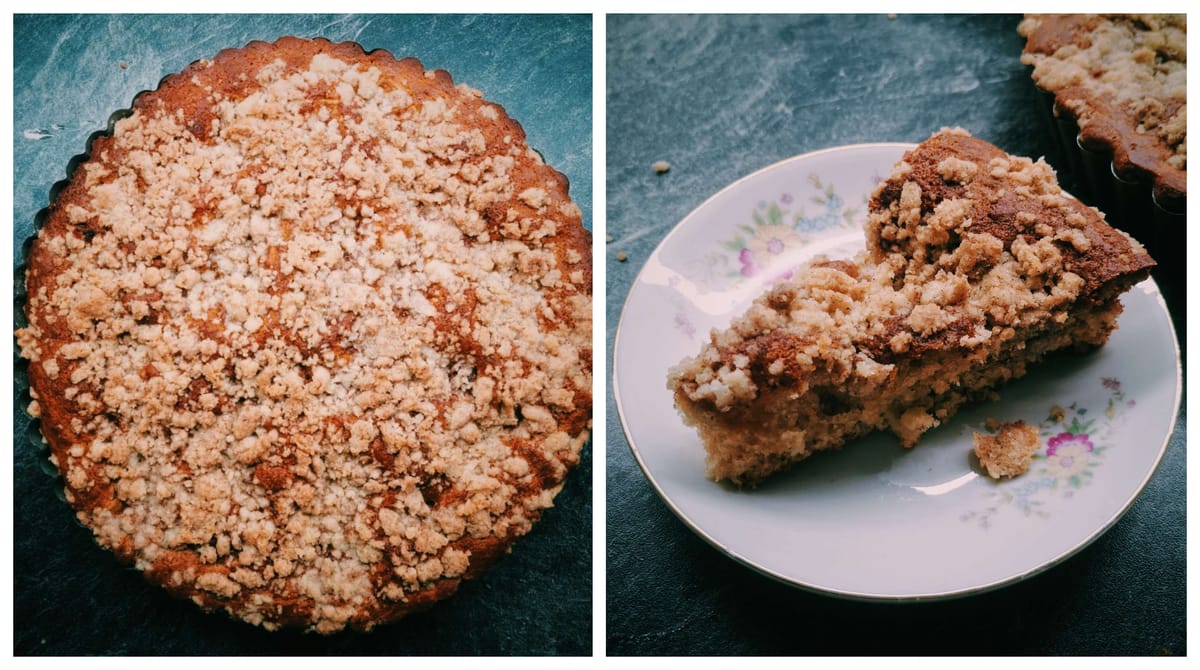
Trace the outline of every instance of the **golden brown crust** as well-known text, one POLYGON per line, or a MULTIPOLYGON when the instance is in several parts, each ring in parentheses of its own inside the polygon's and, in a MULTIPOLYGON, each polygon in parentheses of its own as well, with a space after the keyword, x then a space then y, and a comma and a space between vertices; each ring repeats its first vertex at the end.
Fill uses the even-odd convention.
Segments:
POLYGON ((365 629, 432 605, 492 563, 549 508, 588 436, 591 421, 590 240, 563 177, 527 147, 520 124, 442 71, 426 72, 419 62, 343 43, 285 37, 272 44, 256 42, 193 64, 134 101, 132 115, 91 145, 91 154, 53 203, 27 261, 28 326, 16 334, 29 368, 33 406, 78 516, 119 557, 181 597, 268 628, 365 629))
POLYGON ((1186 17, 1182 15, 1029 15, 1020 24, 1019 33, 1028 39, 1021 61, 1034 67, 1033 77, 1040 88, 1054 95, 1057 108, 1079 124, 1081 141, 1088 149, 1109 151, 1119 174, 1128 179, 1143 179, 1153 184, 1159 202, 1174 204, 1186 196, 1186 17))

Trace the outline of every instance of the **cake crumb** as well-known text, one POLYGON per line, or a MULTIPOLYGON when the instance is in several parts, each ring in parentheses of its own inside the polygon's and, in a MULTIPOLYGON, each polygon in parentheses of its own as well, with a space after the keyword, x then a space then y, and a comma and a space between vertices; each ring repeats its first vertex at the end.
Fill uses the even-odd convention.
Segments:
POLYGON ((606 243, 611 243, 616 238, 610 234, 605 237, 606 243))
POLYGON ((619 252, 617 255, 617 260, 621 262, 626 262, 628 259, 628 255, 624 252, 619 252))
POLYGON ((948 182, 953 182, 963 184, 967 183, 978 173, 978 166, 973 162, 953 156, 947 156, 938 164, 937 169, 940 176, 948 182))
POLYGON ((671 166, 670 163, 664 160, 658 160, 653 163, 651 167, 657 174, 661 174, 665 173, 669 171, 671 166))
POLYGON ((1026 424, 1023 420, 1012 423, 1002 424, 992 418, 985 422, 989 430, 998 425, 998 430, 993 436, 974 432, 974 452, 989 475, 994 479, 1019 476, 1027 471, 1033 456, 1041 446, 1037 428, 1026 424))
POLYGON ((124 60, 120 60, 118 64, 121 70, 122 69, 126 69, 127 68, 127 64, 124 60))

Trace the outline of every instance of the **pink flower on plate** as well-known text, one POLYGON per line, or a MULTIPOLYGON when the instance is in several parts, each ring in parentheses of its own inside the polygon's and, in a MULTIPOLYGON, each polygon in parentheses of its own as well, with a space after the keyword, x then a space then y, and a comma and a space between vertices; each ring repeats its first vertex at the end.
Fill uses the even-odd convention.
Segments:
POLYGON ((1067 478, 1080 473, 1088 467, 1088 454, 1094 450, 1094 446, 1087 434, 1074 434, 1065 432, 1049 439, 1047 444, 1046 459, 1049 472, 1055 478, 1067 478))
POLYGON ((689 338, 693 338, 695 334, 695 328, 686 314, 682 312, 677 312, 674 318, 675 326, 689 338))
POLYGON ((1093 451, 1094 447, 1089 436, 1085 433, 1076 434, 1064 432, 1049 439, 1047 446, 1047 456, 1053 456, 1061 450, 1065 448, 1069 448, 1073 445, 1077 445, 1082 448, 1087 452, 1093 451))
POLYGON ((797 247, 803 242, 803 238, 791 228, 781 225, 763 225, 756 228, 753 235, 747 239, 738 254, 739 272, 744 277, 755 276, 774 263, 774 259, 789 249, 797 247))
POLYGON ((740 252, 738 258, 741 266, 740 270, 740 274, 745 277, 751 277, 757 272, 758 268, 754 261, 753 252, 747 248, 743 248, 740 252))

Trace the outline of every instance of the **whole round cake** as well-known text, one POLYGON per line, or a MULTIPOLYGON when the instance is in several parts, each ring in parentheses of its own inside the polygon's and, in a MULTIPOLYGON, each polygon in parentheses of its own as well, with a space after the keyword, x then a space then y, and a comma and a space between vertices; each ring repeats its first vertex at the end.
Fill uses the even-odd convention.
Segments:
POLYGON ((546 165, 504 110, 442 72, 348 43, 283 38, 274 43, 256 42, 195 63, 134 100, 132 113, 97 140, 52 205, 28 256, 26 326, 16 335, 29 367, 32 405, 73 507, 101 544, 177 595, 266 628, 367 629, 443 599, 499 557, 550 506, 588 437, 591 419, 591 242, 563 176, 546 165))

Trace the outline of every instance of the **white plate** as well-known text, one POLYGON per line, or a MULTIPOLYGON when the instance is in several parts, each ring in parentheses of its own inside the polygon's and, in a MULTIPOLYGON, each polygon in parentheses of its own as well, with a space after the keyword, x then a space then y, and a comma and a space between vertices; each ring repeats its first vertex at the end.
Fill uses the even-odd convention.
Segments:
POLYGON ((1179 355, 1170 318, 1156 285, 1149 279, 1126 293, 1119 328, 1100 351, 1086 355, 1057 357, 1001 390, 999 401, 968 407, 906 451, 891 435, 877 433, 811 459, 753 490, 740 491, 705 478, 704 450, 696 433, 682 423, 666 385, 667 368, 698 351, 711 328, 723 327, 790 266, 817 253, 843 258, 862 248, 867 197, 911 144, 872 144, 836 148, 795 157, 749 175, 716 194, 679 223, 652 254, 630 290, 615 337, 613 392, 628 441, 643 471, 673 512, 700 536, 727 555, 767 575, 795 585, 851 598, 897 600, 935 599, 980 592, 1028 577, 1074 554, 1116 522, 1146 484, 1160 460, 1173 427, 1181 393, 1179 355), (970 455, 973 431, 981 431, 988 418, 1039 425, 1043 445, 1028 473, 999 483, 979 474, 970 455))

